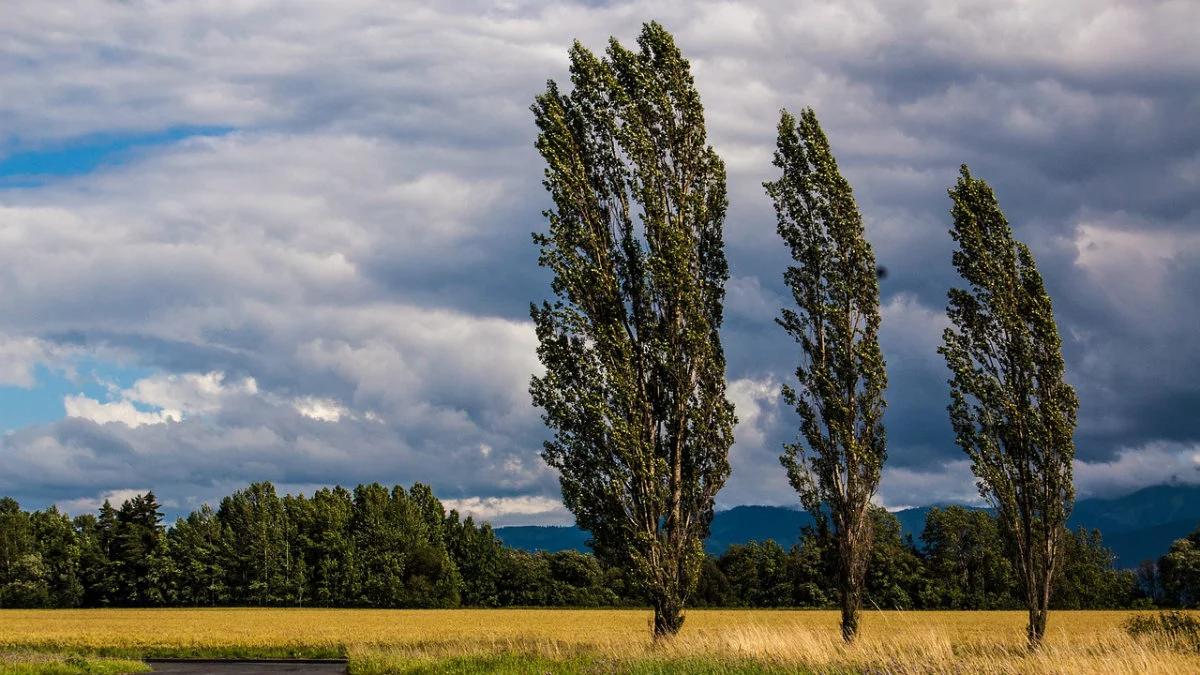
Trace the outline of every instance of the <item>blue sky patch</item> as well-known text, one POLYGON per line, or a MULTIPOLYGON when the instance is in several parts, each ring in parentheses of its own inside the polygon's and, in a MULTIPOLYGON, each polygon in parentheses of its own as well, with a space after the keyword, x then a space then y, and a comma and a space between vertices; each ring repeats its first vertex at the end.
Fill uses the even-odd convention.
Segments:
POLYGON ((37 187, 54 178, 84 175, 104 166, 115 166, 124 163, 135 150, 174 143, 194 136, 221 136, 233 130, 227 127, 183 126, 152 133, 134 134, 95 134, 37 147, 24 148, 7 154, 0 154, 0 187, 37 187))
POLYGON ((112 384, 120 388, 127 388, 137 380, 148 376, 153 373, 152 369, 88 360, 75 363, 74 377, 62 370, 39 365, 35 369, 36 383, 28 389, 17 386, 0 386, 0 432, 7 432, 25 426, 48 423, 65 417, 64 398, 69 395, 83 395, 103 402, 109 400, 109 390, 106 384, 112 384))

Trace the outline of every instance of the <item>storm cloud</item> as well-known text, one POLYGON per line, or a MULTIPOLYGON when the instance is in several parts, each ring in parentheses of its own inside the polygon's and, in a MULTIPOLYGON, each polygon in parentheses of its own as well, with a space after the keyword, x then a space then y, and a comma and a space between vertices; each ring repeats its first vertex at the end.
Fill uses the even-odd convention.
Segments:
POLYGON ((152 487, 175 509, 187 508, 256 479, 303 491, 331 483, 426 481, 454 504, 500 522, 563 521, 556 480, 537 455, 546 433, 525 391, 537 365, 527 304, 549 294, 530 239, 547 204, 528 106, 548 78, 566 81, 566 51, 574 38, 598 50, 610 34, 631 42, 645 19, 663 21, 692 61, 712 141, 728 165, 731 203, 726 235, 731 271, 725 331, 732 395, 739 412, 733 474, 720 503, 795 503, 776 457, 798 424, 777 394, 793 370, 798 351, 772 319, 789 298, 780 278, 787 262, 761 182, 768 179, 779 108, 814 107, 858 196, 878 260, 890 270, 883 284, 883 346, 889 366, 889 462, 879 500, 889 506, 974 498, 970 472, 949 431, 945 366, 937 354, 947 289, 954 285, 946 191, 962 162, 993 184, 1014 228, 1039 259, 1064 337, 1069 379, 1080 391, 1078 484, 1082 495, 1112 495, 1167 481, 1200 482, 1200 314, 1200 43, 1193 39, 1200 9, 1187 2, 877 2, 404 3, 352 1, 328 5, 258 2, 9 3, 0 30, 0 161, 24 167, 0 175, 0 386, 35 393, 51 375, 78 384, 54 419, 15 424, 0 440, 0 491, 30 504, 89 508, 106 496, 152 487), (99 146, 118 148, 78 171, 40 170, 37 159, 99 146), (138 372, 111 382, 97 363, 138 372))

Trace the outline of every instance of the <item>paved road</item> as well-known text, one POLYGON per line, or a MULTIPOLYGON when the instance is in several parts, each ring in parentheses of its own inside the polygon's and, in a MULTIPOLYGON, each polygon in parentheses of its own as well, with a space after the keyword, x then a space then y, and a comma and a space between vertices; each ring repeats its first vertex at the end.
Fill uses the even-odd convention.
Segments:
POLYGON ((276 675, 296 673, 307 675, 343 675, 347 672, 345 663, 268 662, 242 661, 149 661, 155 673, 169 673, 175 675, 201 675, 211 673, 217 675, 276 675))

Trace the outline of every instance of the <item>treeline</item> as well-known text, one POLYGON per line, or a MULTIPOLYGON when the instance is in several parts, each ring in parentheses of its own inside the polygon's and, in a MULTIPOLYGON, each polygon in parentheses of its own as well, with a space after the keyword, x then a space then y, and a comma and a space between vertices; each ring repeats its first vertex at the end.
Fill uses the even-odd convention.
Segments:
MULTIPOLYGON (((215 510, 205 505, 167 528, 154 493, 134 497, 117 508, 106 502, 96 513, 72 517, 54 508, 27 513, 11 498, 0 499, 0 607, 207 606, 248 605, 366 607, 645 606, 637 584, 618 568, 603 565, 595 556, 574 551, 532 553, 504 546, 489 526, 447 511, 426 485, 388 488, 377 484, 319 490, 311 496, 277 494, 272 483, 256 483, 223 499, 215 510)), ((898 519, 880 508, 873 512, 875 536, 866 586, 868 607, 907 609, 1001 609, 1022 607, 1019 582, 996 519, 984 511, 950 507, 931 510, 919 543, 901 535, 898 519)), ((723 555, 705 559, 694 602, 700 606, 781 607, 829 607, 837 604, 836 553, 828 527, 817 523, 788 551, 772 541, 732 546, 723 555)), ((1116 570, 1098 532, 1079 531, 1068 536, 1065 561, 1052 603, 1057 608, 1114 608, 1150 605, 1195 606, 1200 597, 1200 531, 1177 543, 1161 562, 1135 571, 1116 570)))
MULTIPOLYGON (((1020 582, 998 520, 986 511, 952 506, 930 509, 918 544, 909 536, 902 536, 899 519, 882 508, 872 509, 874 534, 865 584, 865 604, 869 608, 979 610, 1024 608, 1020 582)), ((708 561, 696 598, 701 605, 764 607, 781 606, 832 607, 837 605, 836 549, 829 531, 819 523, 806 529, 799 543, 787 551, 773 541, 731 546, 721 557, 708 561)), ((1067 534, 1064 561, 1050 604, 1056 609, 1110 609, 1148 606, 1151 602, 1136 572, 1113 568, 1113 554, 1103 544, 1099 531, 1078 530, 1067 534)))

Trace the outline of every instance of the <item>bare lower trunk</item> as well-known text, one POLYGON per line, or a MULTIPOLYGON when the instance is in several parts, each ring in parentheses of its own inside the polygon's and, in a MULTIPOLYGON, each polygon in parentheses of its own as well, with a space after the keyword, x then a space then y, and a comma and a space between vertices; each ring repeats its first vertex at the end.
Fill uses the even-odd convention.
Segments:
MULTIPOLYGON (((1031 649, 1036 649, 1040 647, 1045 635, 1049 612, 1049 604, 1052 587, 1051 578, 1051 570, 1039 570, 1039 578, 1028 584, 1028 591, 1027 606, 1029 617, 1027 629, 1028 644, 1031 649)), ((1042 561, 1031 561, 1034 565, 1042 561)))
POLYGON ((861 606, 861 592, 857 589, 843 589, 841 595, 841 629, 843 639, 847 642, 852 642, 857 635, 859 624, 859 617, 861 606))
POLYGON ((841 628, 843 639, 847 642, 852 642, 858 634, 859 618, 862 602, 866 568, 866 555, 870 548, 872 533, 868 523, 860 520, 838 534, 839 540, 839 558, 838 562, 839 582, 839 595, 841 614, 841 628))
POLYGON ((684 619, 682 612, 682 602, 677 598, 668 593, 663 593, 654 599, 654 621, 653 632, 655 640, 673 636, 678 633, 682 626, 684 619))
POLYGON ((1029 649, 1038 649, 1044 640, 1048 619, 1055 569, 1055 553, 1057 544, 1052 535, 1048 535, 1043 548, 1028 547, 1023 561, 1026 591, 1026 605, 1028 613, 1027 638, 1029 649))
POLYGON ((1048 611, 1043 608, 1031 608, 1029 610, 1029 620, 1027 633, 1030 649, 1037 649, 1041 644, 1044 638, 1045 634, 1048 616, 1048 611))

